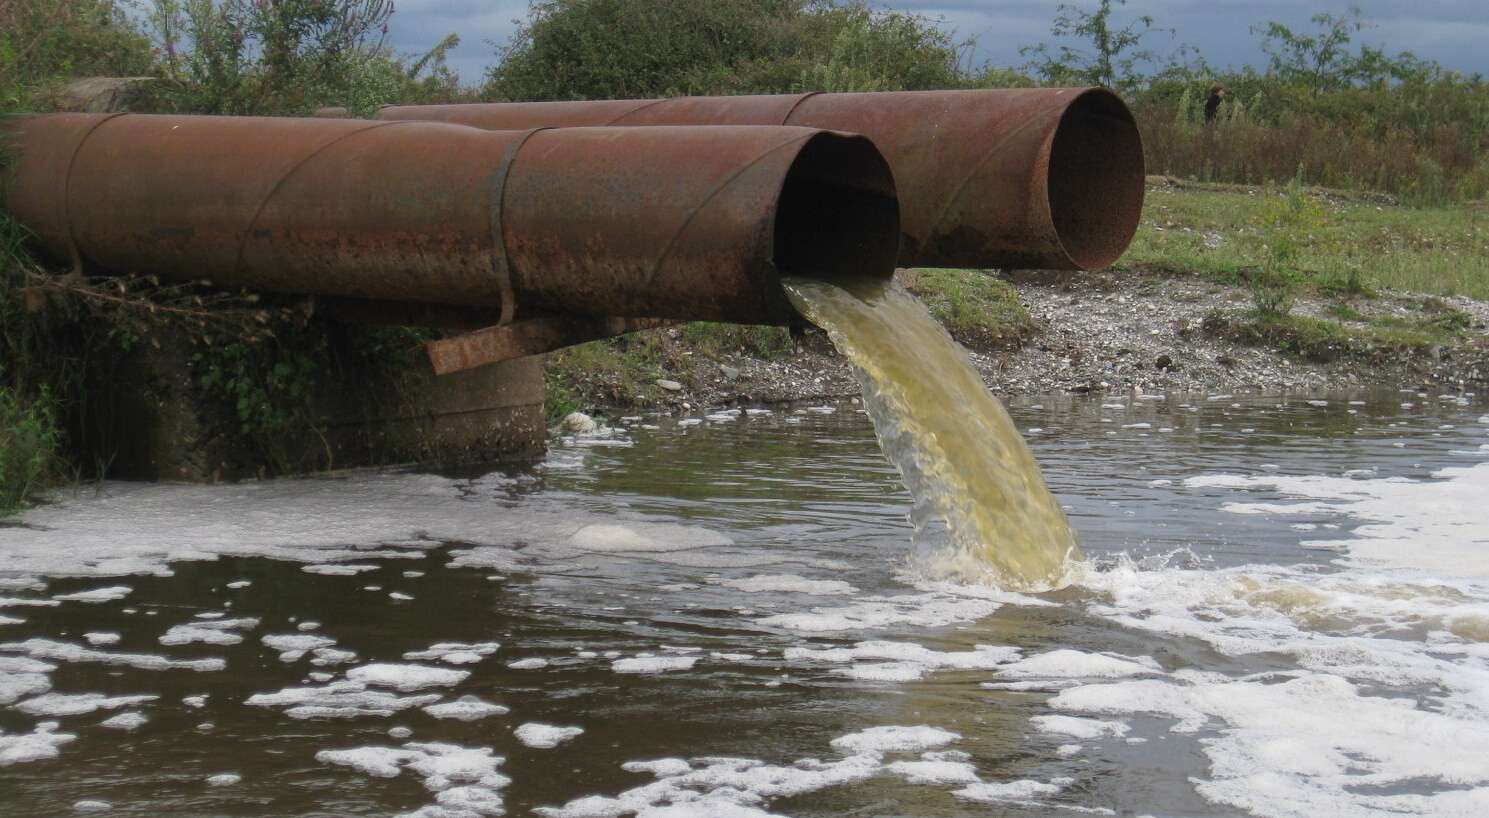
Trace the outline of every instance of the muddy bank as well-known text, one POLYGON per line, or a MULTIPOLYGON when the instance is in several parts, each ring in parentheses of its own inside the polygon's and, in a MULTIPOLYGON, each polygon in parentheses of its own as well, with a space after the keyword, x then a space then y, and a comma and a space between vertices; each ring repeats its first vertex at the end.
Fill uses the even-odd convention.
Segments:
MULTIPOLYGON (((1407 293, 1378 293, 1374 297, 1348 299, 1349 317, 1325 319, 1344 334, 1336 341, 1259 336, 1248 323, 1249 297, 1247 290, 1194 277, 1128 273, 1120 274, 1024 274, 1015 278, 1021 302, 1033 320, 1033 329, 1013 345, 988 347, 963 339, 990 389, 1001 395, 1074 393, 1282 391, 1295 392, 1372 387, 1425 387, 1458 393, 1489 390, 1489 303, 1462 297, 1431 299, 1407 293), (1428 321, 1434 312, 1455 318, 1461 326, 1441 342, 1401 344, 1382 341, 1375 326, 1428 321)), ((741 350, 708 355, 689 349, 679 329, 659 330, 676 366, 660 381, 640 385, 641 399, 627 403, 605 400, 603 392, 579 386, 600 410, 651 408, 685 412, 719 406, 807 402, 858 396, 859 387, 849 365, 819 330, 796 336, 794 349, 765 358, 741 350)), ((1305 321, 1339 311, 1339 299, 1302 296, 1290 314, 1305 321)))

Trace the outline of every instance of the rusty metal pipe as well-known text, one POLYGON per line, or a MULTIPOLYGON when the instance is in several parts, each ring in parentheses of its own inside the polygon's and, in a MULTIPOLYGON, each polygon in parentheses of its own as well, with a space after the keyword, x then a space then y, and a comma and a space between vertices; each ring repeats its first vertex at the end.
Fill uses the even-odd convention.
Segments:
POLYGON ((777 283, 780 274, 892 276, 899 227, 892 175, 874 146, 862 137, 797 127, 570 129, 499 132, 442 123, 312 119, 60 114, 10 119, 1 124, 20 154, 4 182, 3 203, 55 257, 111 272, 149 272, 171 280, 209 279, 217 286, 492 309, 506 321, 520 312, 775 323, 798 320, 777 283))
POLYGON ((860 133, 875 141, 894 171, 902 210, 901 266, 940 266, 1051 269, 1099 269, 1115 261, 1129 245, 1138 224, 1144 192, 1142 148, 1135 121, 1122 100, 1107 90, 1092 88, 814 94, 598 101, 392 106, 380 110, 379 119, 443 121, 488 128, 674 125, 793 125, 860 133))

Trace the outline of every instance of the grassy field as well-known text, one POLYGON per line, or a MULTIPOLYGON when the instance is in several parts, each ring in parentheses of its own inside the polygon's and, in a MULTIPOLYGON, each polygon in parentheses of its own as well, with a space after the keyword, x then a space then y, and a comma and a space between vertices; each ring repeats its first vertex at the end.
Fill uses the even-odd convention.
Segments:
MULTIPOLYGON (((1489 301, 1489 208, 1477 203, 1441 208, 1409 208, 1396 205, 1384 196, 1309 189, 1308 194, 1323 205, 1322 223, 1308 235, 1296 264, 1304 283, 1325 289, 1350 289, 1351 278, 1368 288, 1385 288, 1435 295, 1464 295, 1489 301)), ((1247 271, 1261 267, 1266 254, 1266 210, 1283 193, 1276 189, 1228 185, 1210 185, 1151 178, 1143 220, 1130 250, 1116 266, 1121 269, 1205 274, 1226 282, 1240 281, 1247 271)))

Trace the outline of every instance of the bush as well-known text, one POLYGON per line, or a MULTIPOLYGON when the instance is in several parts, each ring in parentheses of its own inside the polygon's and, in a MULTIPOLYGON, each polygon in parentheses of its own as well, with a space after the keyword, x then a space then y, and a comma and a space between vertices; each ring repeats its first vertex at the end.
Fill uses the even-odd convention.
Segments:
POLYGON ((149 40, 130 21, 119 4, 110 0, 22 0, 18 2, 0 2, 0 113, 29 110, 37 94, 69 79, 92 75, 133 76, 152 73, 154 63, 149 40))
POLYGON ((45 392, 36 400, 24 402, 9 388, 0 385, 0 515, 11 514, 19 508, 37 491, 58 475, 61 438, 48 397, 45 392))
POLYGON ((950 87, 966 83, 958 67, 960 45, 928 19, 917 15, 873 11, 863 2, 841 4, 818 0, 589 0, 544 0, 531 4, 528 17, 502 51, 500 63, 489 72, 483 95, 492 99, 535 100, 638 98, 694 94, 783 93, 807 90, 887 90, 950 87))
POLYGON ((1305 249, 1318 250, 1318 236, 1327 221, 1323 208, 1304 191, 1300 175, 1295 177, 1278 200, 1268 204, 1264 211, 1261 236, 1264 243, 1263 267, 1248 274, 1247 281, 1256 312, 1263 316, 1281 316, 1290 311, 1297 289, 1305 276, 1297 265, 1305 249))

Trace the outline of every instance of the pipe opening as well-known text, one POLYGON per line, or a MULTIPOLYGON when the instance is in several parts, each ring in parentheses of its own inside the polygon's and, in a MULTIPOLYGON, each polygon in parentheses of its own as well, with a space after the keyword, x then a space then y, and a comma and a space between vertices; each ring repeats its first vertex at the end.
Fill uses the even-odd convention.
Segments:
POLYGON ((817 278, 890 280, 893 275, 899 240, 899 208, 893 177, 888 165, 873 143, 864 137, 824 132, 814 135, 798 153, 783 183, 774 224, 773 262, 779 275, 817 278))
POLYGON ((1106 90, 1091 90, 1080 95, 1064 112, 1053 137, 1048 174, 1049 205, 1055 230, 1064 252, 1077 267, 1089 270, 1102 269, 1117 260, 1129 245, 1139 223, 1144 194, 1144 164, 1140 134, 1130 112, 1120 98, 1106 90))

